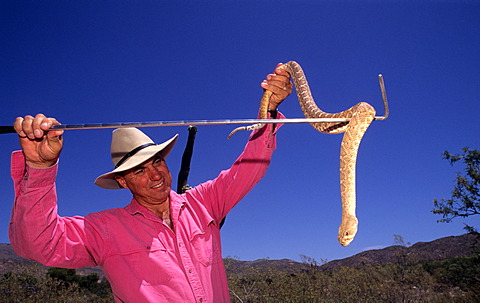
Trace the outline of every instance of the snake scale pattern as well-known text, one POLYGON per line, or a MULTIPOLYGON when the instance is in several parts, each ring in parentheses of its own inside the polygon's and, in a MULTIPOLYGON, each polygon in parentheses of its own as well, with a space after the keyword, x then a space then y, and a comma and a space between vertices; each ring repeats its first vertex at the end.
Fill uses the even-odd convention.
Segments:
MULTIPOLYGON (((365 102, 361 102, 346 110, 338 113, 327 113, 321 110, 317 105, 314 100, 305 75, 300 65, 294 61, 291 61, 281 66, 290 74, 295 86, 297 97, 301 108, 306 118, 349 118, 349 122, 310 123, 315 129, 323 133, 330 134, 337 134, 344 133, 341 145, 340 156, 340 187, 342 203, 342 217, 341 224, 338 231, 338 241, 343 246, 349 245, 356 235, 358 228, 358 220, 356 216, 356 163, 358 151, 361 140, 370 124, 375 118, 375 109, 369 104, 365 102)), ((267 112, 268 104, 271 92, 265 91, 261 101, 259 119, 267 119, 267 112)), ((244 127, 239 127, 230 133, 229 138, 238 130, 251 130, 258 129, 264 126, 263 124, 255 124, 244 127)))

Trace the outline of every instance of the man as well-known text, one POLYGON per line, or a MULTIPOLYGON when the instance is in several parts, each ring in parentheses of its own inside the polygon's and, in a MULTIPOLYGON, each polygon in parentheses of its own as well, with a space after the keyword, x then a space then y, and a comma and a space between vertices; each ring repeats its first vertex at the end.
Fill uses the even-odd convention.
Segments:
MULTIPOLYGON (((15 199, 9 231, 10 241, 17 254, 49 266, 72 268, 101 265, 112 287, 116 302, 229 302, 228 285, 221 255, 219 224, 222 219, 264 175, 275 147, 275 135, 279 126, 270 124, 259 130, 253 132, 243 152, 230 169, 221 172, 217 178, 206 182, 180 195, 171 190, 172 178, 165 161, 176 140, 177 136, 157 145, 139 129, 131 128, 114 130, 112 137, 111 154, 115 169, 98 177, 95 182, 99 187, 110 189, 127 188, 133 195, 131 203, 123 208, 112 209, 90 214, 84 217, 61 217, 57 214, 55 182, 59 156, 63 143, 63 131, 46 131, 53 125, 59 124, 58 120, 40 114, 16 119, 14 126, 19 135, 22 150, 12 153, 12 174, 15 190, 15 199)), ((268 74, 261 86, 273 93, 269 101, 269 111, 274 117, 278 106, 292 91, 288 73, 277 67, 273 74, 268 74)))

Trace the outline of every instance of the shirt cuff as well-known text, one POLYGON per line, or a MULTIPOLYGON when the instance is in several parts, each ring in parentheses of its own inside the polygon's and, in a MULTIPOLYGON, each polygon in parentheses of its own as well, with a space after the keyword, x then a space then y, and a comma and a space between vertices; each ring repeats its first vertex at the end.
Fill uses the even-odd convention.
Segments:
MULTIPOLYGON (((272 134, 276 134, 276 133, 281 126, 283 126, 283 123, 277 123, 273 124, 273 123, 268 125, 270 125, 270 131, 272 134)), ((276 119, 280 120, 282 119, 286 119, 286 118, 280 111, 276 111, 276 117, 272 117, 271 113, 269 111, 268 114, 268 118, 271 119, 276 119)))
POLYGON ((25 158, 22 151, 13 151, 11 159, 11 172, 12 178, 17 179, 22 179, 22 188, 35 188, 47 186, 52 185, 55 181, 58 169, 58 161, 52 166, 45 168, 38 168, 32 167, 26 164, 25 158))

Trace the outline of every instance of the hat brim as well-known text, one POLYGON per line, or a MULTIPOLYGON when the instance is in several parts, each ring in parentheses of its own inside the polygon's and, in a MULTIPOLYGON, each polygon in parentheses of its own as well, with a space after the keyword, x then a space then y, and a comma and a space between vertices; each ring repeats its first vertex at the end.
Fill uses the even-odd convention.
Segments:
POLYGON ((104 174, 100 176, 95 180, 94 184, 102 188, 107 189, 120 189, 122 188, 115 179, 115 174, 126 171, 148 160, 157 154, 161 152, 164 159, 168 156, 176 142, 178 137, 178 133, 175 136, 161 144, 149 146, 141 150, 128 159, 117 168, 110 172, 104 174))

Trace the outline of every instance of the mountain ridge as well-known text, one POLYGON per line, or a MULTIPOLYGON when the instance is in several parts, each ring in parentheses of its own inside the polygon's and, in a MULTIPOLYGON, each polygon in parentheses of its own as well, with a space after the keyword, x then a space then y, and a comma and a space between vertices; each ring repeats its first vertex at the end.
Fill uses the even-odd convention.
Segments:
MULTIPOLYGON (((321 270, 336 270, 342 267, 356 267, 385 264, 395 262, 418 262, 447 259, 449 258, 467 256, 474 253, 473 249, 476 244, 478 248, 479 240, 476 235, 470 234, 465 234, 457 236, 450 236, 441 238, 428 242, 418 242, 410 246, 398 245, 394 245, 379 249, 367 250, 346 258, 330 261, 323 264, 319 264, 313 259, 306 256, 304 262, 300 262, 289 259, 282 259, 272 260, 267 258, 250 261, 237 260, 233 258, 224 258, 226 270, 228 271, 241 272, 252 268, 260 270, 264 270, 272 267, 288 271, 302 270, 307 266, 314 266, 321 270)), ((19 265, 30 266, 43 266, 36 262, 22 258, 16 255, 10 244, 4 243, 0 243, 0 274, 10 271, 14 271, 19 265)), ((86 267, 77 269, 77 274, 84 275, 95 273, 101 278, 103 278, 103 273, 100 267, 86 267)))

